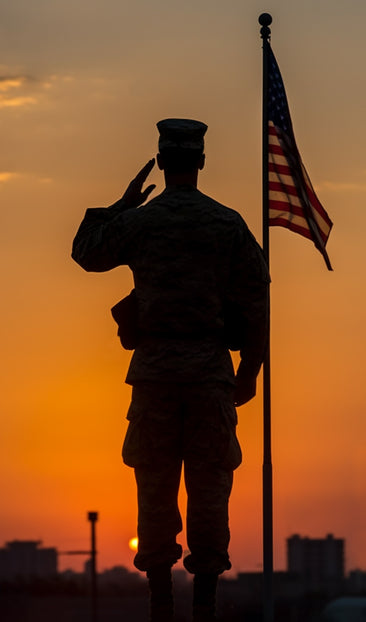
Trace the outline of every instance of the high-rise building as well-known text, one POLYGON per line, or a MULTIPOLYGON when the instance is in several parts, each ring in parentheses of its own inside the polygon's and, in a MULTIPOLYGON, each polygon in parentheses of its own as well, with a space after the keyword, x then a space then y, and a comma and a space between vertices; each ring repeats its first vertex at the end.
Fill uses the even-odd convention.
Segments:
POLYGON ((53 576, 57 574, 57 552, 56 548, 40 548, 42 541, 16 541, 7 542, 5 547, 0 549, 0 579, 11 580, 18 578, 29 578, 36 577, 45 578, 53 576))
POLYGON ((328 534, 325 538, 316 538, 302 537, 298 535, 294 535, 287 539, 287 550, 288 572, 298 575, 309 588, 314 589, 321 589, 325 588, 329 589, 336 588, 341 584, 344 578, 344 539, 334 538, 332 534, 328 534))

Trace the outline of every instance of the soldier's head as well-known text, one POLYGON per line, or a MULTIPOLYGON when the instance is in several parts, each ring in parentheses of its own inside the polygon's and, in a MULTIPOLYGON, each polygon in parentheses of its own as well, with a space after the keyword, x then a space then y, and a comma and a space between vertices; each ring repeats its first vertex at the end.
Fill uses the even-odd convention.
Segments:
POLYGON ((157 162, 160 169, 164 171, 166 177, 183 175, 188 176, 193 175, 197 177, 198 170, 202 170, 205 162, 204 147, 204 138, 207 128, 205 124, 198 121, 186 119, 165 119, 157 124, 160 136, 159 139, 159 152, 157 156, 157 162))

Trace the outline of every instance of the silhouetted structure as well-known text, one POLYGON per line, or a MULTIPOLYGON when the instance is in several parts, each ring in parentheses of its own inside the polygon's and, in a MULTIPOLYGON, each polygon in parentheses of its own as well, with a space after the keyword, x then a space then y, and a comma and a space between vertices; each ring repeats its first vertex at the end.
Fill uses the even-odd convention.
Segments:
POLYGON ((48 578, 57 575, 57 552, 56 548, 40 548, 42 541, 21 541, 16 540, 6 543, 5 547, 0 549, 0 580, 13 580, 18 578, 29 579, 36 577, 43 578, 48 578))
POLYGON ((366 572, 358 569, 357 569, 350 572, 347 578, 347 594, 366 594, 366 572))
POLYGON ((97 554, 96 545, 96 523, 98 519, 98 512, 88 512, 88 520, 91 525, 91 548, 90 567, 91 589, 91 618, 92 622, 96 622, 97 618, 97 577, 96 558, 97 554))
POLYGON ((287 548, 288 572, 297 575, 308 589, 320 589, 323 587, 330 591, 337 591, 342 585, 344 578, 344 539, 335 539, 332 534, 328 534, 326 538, 320 539, 316 539, 294 535, 287 539, 287 548))
MULTIPOLYGON (((0 622, 17 622, 22 619, 31 622, 90 622, 90 558, 85 566, 84 574, 67 570, 51 578, 41 578, 2 580, 0 584, 0 622)), ((337 591, 327 576, 310 588, 306 576, 292 572, 275 572, 273 576, 276 601, 274 612, 274 622, 323 622, 337 619, 329 615, 338 613, 338 605, 352 607, 345 620, 349 622, 353 621, 353 604, 364 603, 366 595, 366 572, 359 570, 349 574, 337 591), (323 618, 325 609, 328 617, 323 618)), ((148 589, 143 575, 119 566, 98 573, 98 607, 101 622, 116 622, 120 620, 132 620, 136 622, 146 622, 148 615, 148 589)), ((262 622, 262 572, 242 572, 235 578, 221 578, 218 587, 218 622, 262 622)), ((189 622, 191 618, 191 609, 193 586, 190 575, 182 569, 175 569, 173 573, 173 578, 176 612, 176 622, 189 622)), ((301 542, 311 540, 298 536, 301 542)))

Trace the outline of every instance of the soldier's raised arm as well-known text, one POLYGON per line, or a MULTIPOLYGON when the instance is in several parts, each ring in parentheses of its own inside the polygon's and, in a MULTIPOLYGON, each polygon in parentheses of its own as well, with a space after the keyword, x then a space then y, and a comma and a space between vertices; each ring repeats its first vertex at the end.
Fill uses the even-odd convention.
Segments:
POLYGON ((130 217, 129 212, 143 203, 155 187, 153 183, 142 191, 142 187, 156 162, 154 158, 147 162, 128 186, 124 194, 117 202, 106 208, 91 208, 87 210, 74 239, 72 250, 72 257, 84 270, 98 272, 110 270, 117 266, 128 262, 128 255, 127 248, 134 230, 134 219, 130 217))

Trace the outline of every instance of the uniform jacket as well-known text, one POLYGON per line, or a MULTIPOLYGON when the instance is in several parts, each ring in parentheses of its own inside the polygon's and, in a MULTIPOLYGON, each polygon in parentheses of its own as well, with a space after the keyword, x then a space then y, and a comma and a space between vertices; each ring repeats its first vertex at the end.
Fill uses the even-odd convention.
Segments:
POLYGON ((106 271, 121 265, 128 265, 133 272, 137 299, 138 315, 139 341, 132 358, 126 381, 132 385, 143 381, 186 382, 214 381, 234 383, 234 372, 226 336, 229 327, 238 333, 238 346, 248 375, 258 374, 266 346, 268 327, 268 290, 269 276, 262 252, 241 216, 235 211, 215 201, 192 186, 167 187, 161 194, 139 208, 124 209, 122 204, 108 208, 93 208, 87 210, 73 243, 72 258, 87 271, 106 271))

